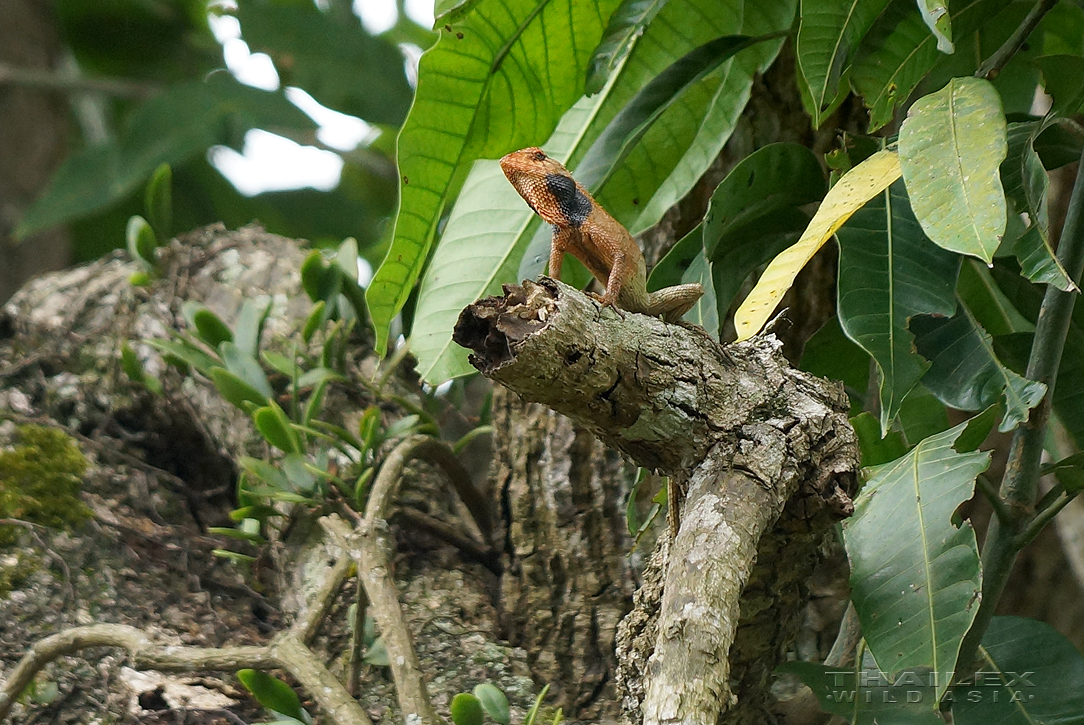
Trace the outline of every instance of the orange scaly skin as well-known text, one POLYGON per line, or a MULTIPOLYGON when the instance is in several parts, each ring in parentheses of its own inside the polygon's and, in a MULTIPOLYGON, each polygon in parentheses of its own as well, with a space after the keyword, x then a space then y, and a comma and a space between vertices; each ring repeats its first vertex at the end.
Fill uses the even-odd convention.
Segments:
POLYGON ((501 168, 515 189, 541 218, 553 226, 549 272, 551 277, 559 278, 565 252, 581 261, 605 288, 605 292, 599 299, 602 304, 623 310, 661 317, 668 322, 678 322, 704 293, 701 284, 678 285, 649 293, 646 286, 646 266, 641 250, 627 229, 607 213, 558 161, 548 157, 540 148, 530 147, 506 155, 500 161, 501 168))

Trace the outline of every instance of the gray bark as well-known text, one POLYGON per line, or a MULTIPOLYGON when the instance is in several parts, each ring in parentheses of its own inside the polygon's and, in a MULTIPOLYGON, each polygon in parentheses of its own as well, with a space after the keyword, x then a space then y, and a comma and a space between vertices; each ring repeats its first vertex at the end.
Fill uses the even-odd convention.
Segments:
POLYGON ((666 555, 653 560, 665 568, 657 597, 641 597, 618 644, 640 668, 625 667, 620 678, 630 718, 650 723, 712 723, 725 710, 727 722, 762 721, 771 702, 767 677, 793 640, 805 601, 803 588, 819 556, 820 543, 835 521, 851 512, 849 497, 858 465, 857 443, 846 419, 847 399, 837 386, 790 369, 771 336, 723 348, 699 329, 670 325, 642 315, 626 314, 623 319, 559 282, 506 286, 506 296, 482 300, 465 310, 456 328, 455 341, 475 351, 470 360, 480 371, 524 397, 542 403, 566 415, 642 465, 668 475, 673 486, 686 493, 679 530, 666 555), (740 706, 732 699, 731 680, 740 683, 740 706), (739 623, 739 596, 748 584, 741 611, 739 623), (748 636, 735 638, 743 626, 748 636))

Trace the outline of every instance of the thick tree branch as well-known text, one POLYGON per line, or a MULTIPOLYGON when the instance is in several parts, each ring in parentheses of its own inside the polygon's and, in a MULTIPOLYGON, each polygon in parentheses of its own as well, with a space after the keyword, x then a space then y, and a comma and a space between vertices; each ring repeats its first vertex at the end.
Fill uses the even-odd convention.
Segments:
POLYGON ((457 342, 475 351, 470 360, 481 371, 529 400, 543 403, 564 414, 643 465, 671 476, 687 493, 680 529, 674 542, 663 540, 645 575, 645 588, 618 638, 622 660, 638 664, 621 675, 627 714, 646 723, 715 723, 721 710, 730 708, 726 721, 763 721, 771 701, 767 689, 770 673, 791 641, 804 600, 801 589, 816 557, 816 548, 833 523, 853 510, 847 494, 858 465, 856 441, 846 419, 846 398, 836 386, 788 368, 771 336, 723 348, 699 328, 671 325, 645 315, 627 314, 623 320, 577 291, 545 277, 541 282, 505 287, 505 297, 480 300, 462 313, 454 335, 457 342))

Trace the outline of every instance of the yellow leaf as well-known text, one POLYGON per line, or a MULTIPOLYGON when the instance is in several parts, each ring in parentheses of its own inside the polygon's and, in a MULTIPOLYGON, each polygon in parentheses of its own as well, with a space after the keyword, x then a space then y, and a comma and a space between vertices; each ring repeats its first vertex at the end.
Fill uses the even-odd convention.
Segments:
POLYGON ((898 153, 894 150, 883 150, 876 153, 845 174, 827 194, 807 228, 799 240, 774 258, 735 314, 734 322, 739 341, 747 339, 760 331, 799 272, 832 235, 864 204, 893 183, 901 174, 898 153))

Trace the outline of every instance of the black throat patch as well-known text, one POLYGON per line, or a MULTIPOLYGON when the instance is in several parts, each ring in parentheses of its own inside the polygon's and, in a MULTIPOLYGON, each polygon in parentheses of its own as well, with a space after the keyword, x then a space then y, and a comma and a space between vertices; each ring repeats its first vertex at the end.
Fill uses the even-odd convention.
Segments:
POLYGON ((579 190, 575 182, 571 177, 560 174, 552 173, 545 176, 546 188, 554 198, 562 215, 571 227, 580 227, 590 214, 592 210, 592 203, 588 197, 579 190))

